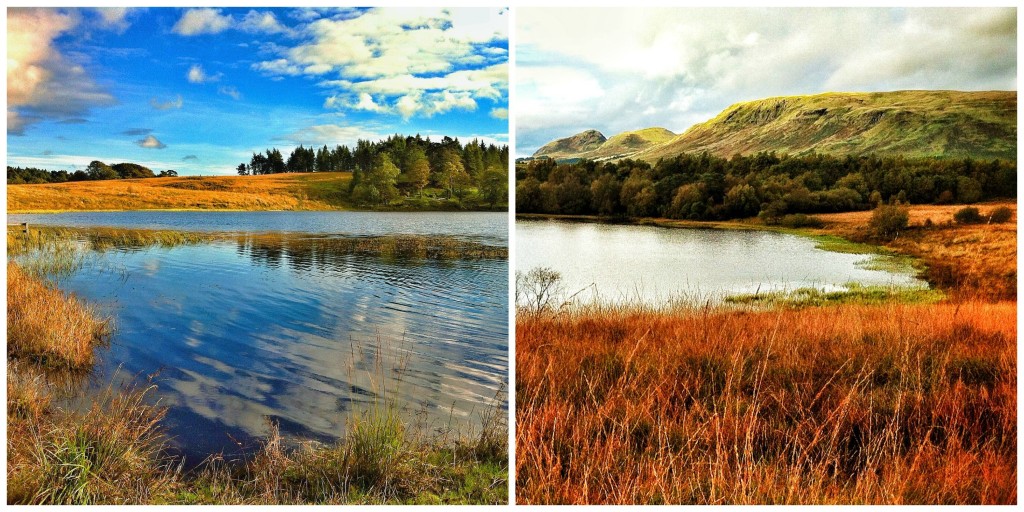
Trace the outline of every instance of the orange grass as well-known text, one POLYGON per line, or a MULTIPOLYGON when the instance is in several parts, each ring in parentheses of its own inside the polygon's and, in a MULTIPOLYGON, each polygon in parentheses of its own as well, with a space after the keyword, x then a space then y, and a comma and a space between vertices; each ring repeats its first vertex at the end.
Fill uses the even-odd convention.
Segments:
POLYGON ((50 369, 86 370, 92 367, 94 345, 102 339, 108 331, 107 322, 97 318, 91 309, 72 296, 67 295, 36 277, 30 275, 10 261, 7 265, 7 348, 8 358, 27 359, 50 369))
POLYGON ((157 178, 76 182, 55 184, 7 185, 8 212, 95 210, 185 209, 264 210, 319 210, 348 209, 348 188, 351 172, 332 173, 291 173, 255 176, 225 176, 157 178))
MULTIPOLYGON (((996 208, 1006 206, 1015 212, 1012 222, 996 224, 958 225, 952 222, 954 213, 966 205, 914 205, 908 207, 910 226, 894 240, 883 245, 897 252, 922 259, 926 266, 925 277, 934 286, 941 288, 954 300, 1007 300, 1015 298, 1017 289, 1016 263, 1017 253, 1016 216, 1017 204, 1011 200, 971 205, 978 208, 985 217, 996 208)), ((818 215, 827 224, 822 232, 860 241, 867 239, 867 226, 871 211, 818 215)))
POLYGON ((839 503, 905 504, 1016 503, 1016 303, 963 302, 958 304, 865 306, 859 305, 757 312, 702 309, 674 312, 627 310, 564 313, 558 317, 519 314, 516 324, 517 497, 520 503, 680 503, 684 504, 839 503))

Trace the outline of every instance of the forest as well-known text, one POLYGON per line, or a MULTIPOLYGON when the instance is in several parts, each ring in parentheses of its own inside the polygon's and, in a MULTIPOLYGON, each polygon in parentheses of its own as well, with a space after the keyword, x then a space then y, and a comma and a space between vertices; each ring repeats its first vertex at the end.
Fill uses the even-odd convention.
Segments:
POLYGON ((85 170, 77 170, 70 172, 63 170, 51 171, 35 168, 7 167, 7 184, 63 183, 68 182, 119 179, 165 177, 174 177, 179 175, 175 170, 167 170, 154 173, 151 169, 135 163, 119 163, 110 165, 97 160, 90 163, 85 170))
POLYGON ((236 169, 239 175, 257 175, 287 172, 310 172, 353 171, 349 191, 353 200, 366 204, 388 203, 403 194, 420 196, 429 184, 441 190, 447 199, 462 198, 475 188, 481 199, 493 205, 505 201, 508 193, 507 174, 509 152, 507 146, 498 146, 474 140, 463 146, 458 140, 446 136, 437 143, 418 135, 403 137, 397 134, 375 143, 367 140, 358 140, 354 148, 339 144, 332 149, 326 145, 317 149, 299 146, 285 159, 277 148, 268 149, 263 153, 254 153, 249 163, 240 163, 236 169))
POLYGON ((1016 162, 996 160, 986 161, 967 159, 908 158, 897 156, 836 156, 817 154, 798 156, 764 152, 750 155, 736 155, 728 159, 707 154, 683 154, 651 164, 630 159, 604 163, 584 160, 573 163, 559 163, 550 159, 539 159, 516 164, 516 213, 534 213, 607 216, 612 217, 658 217, 695 220, 720 220, 760 216, 766 223, 775 223, 785 215, 866 210, 882 203, 971 203, 984 200, 1016 197, 1016 162))

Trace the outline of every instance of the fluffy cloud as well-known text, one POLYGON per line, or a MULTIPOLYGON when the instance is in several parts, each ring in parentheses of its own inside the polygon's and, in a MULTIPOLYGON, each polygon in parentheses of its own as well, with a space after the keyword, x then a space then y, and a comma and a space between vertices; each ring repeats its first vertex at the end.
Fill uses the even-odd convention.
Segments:
POLYGON ((183 36, 191 36, 203 34, 216 34, 229 29, 235 29, 250 33, 292 35, 292 30, 281 23, 272 12, 251 10, 240 20, 236 20, 232 15, 223 15, 220 9, 208 8, 193 8, 185 12, 171 30, 176 33, 183 36))
POLYGON ((163 149, 167 147, 165 144, 160 141, 153 135, 148 135, 143 139, 136 141, 136 144, 141 147, 151 149, 163 149))
POLYGON ((114 30, 120 33, 124 32, 130 25, 127 18, 132 9, 125 7, 103 7, 95 9, 100 17, 101 23, 105 28, 114 30))
POLYGON ((832 90, 867 91, 906 89, 1016 89, 1016 14, 1014 9, 681 9, 521 9, 517 13, 517 52, 521 63, 517 68, 517 139, 524 154, 547 141, 587 128, 598 128, 607 133, 658 125, 678 132, 715 114, 734 102, 779 95, 808 94, 832 90))
POLYGON ((477 100, 483 98, 499 101, 508 93, 507 50, 500 46, 507 38, 507 19, 499 9, 404 9, 376 9, 338 17, 317 19, 306 26, 302 43, 290 48, 277 48, 272 53, 277 57, 252 64, 252 68, 271 76, 297 75, 326 76, 319 85, 334 90, 324 103, 325 108, 346 108, 366 111, 395 113, 407 119, 415 115, 430 116, 456 109, 471 110, 477 108, 477 100))
POLYGON ((241 30, 253 33, 276 34, 280 33, 285 34, 292 32, 288 28, 280 23, 272 12, 267 11, 261 12, 250 10, 243 18, 238 27, 241 30))
POLYGON ((7 22, 7 39, 8 57, 7 74, 8 134, 21 135, 27 126, 42 119, 80 117, 93 107, 114 104, 114 98, 94 83, 81 64, 70 61, 55 48, 54 39, 77 26, 80 20, 76 12, 67 13, 52 9, 33 9, 9 8, 7 22))
POLYGON ((154 109, 161 110, 178 109, 182 108, 183 104, 183 100, 181 95, 177 95, 175 99, 164 102, 160 102, 157 98, 151 98, 149 103, 154 109))
POLYGON ((206 74, 201 65, 193 64, 190 68, 186 75, 189 82, 198 84, 215 81, 219 81, 223 75, 219 73, 215 75, 210 75, 206 74))
POLYGON ((490 116, 496 119, 507 120, 508 118, 509 112, 507 108, 495 108, 490 111, 490 116))
POLYGON ((234 22, 233 17, 222 15, 219 9, 207 8, 196 8, 187 10, 184 14, 174 26, 171 30, 180 35, 187 36, 191 36, 203 34, 215 34, 223 31, 229 28, 234 22))

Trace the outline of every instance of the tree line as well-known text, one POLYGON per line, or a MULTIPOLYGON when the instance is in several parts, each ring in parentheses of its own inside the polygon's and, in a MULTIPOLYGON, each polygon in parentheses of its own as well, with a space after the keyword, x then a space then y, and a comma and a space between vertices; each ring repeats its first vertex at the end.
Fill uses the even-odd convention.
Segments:
POLYGON ((998 160, 984 161, 969 159, 910 158, 898 156, 837 156, 818 154, 799 156, 763 152, 751 155, 737 155, 727 159, 707 154, 684 154, 652 164, 631 160, 602 163, 584 160, 573 163, 558 163, 550 159, 540 159, 516 165, 516 211, 523 213, 579 214, 626 217, 660 217, 697 220, 719 220, 759 216, 771 223, 788 214, 806 214, 870 209, 881 203, 971 203, 986 199, 1016 197, 1016 163, 998 160))
POLYGON ((509 153, 507 145, 499 146, 474 140, 464 145, 457 140, 446 136, 437 143, 419 136, 401 136, 396 134, 380 141, 358 140, 354 148, 344 145, 313 147, 297 146, 287 158, 276 148, 271 148, 262 153, 254 153, 249 162, 239 164, 236 169, 239 175, 257 175, 287 172, 327 172, 350 171, 354 174, 349 187, 350 196, 354 201, 365 204, 387 204, 403 196, 421 198, 427 186, 433 186, 446 199, 464 200, 471 196, 492 206, 507 201, 507 175, 509 153))
POLYGON ((110 165, 98 160, 91 162, 85 170, 77 170, 70 172, 63 170, 51 171, 29 167, 28 168, 7 166, 7 184, 18 184, 56 183, 118 179, 172 177, 179 175, 173 170, 166 170, 155 173, 150 169, 139 164, 127 162, 110 165))

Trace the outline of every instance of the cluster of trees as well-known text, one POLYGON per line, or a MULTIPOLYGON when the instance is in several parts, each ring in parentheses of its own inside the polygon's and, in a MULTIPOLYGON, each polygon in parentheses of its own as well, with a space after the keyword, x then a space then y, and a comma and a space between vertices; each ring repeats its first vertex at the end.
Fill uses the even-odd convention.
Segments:
POLYGON ((516 212, 528 213, 589 214, 608 216, 650 217, 655 216, 682 219, 705 220, 760 216, 773 223, 788 214, 805 214, 869 209, 884 203, 970 203, 987 199, 1016 197, 1016 162, 913 158, 894 156, 835 156, 816 154, 801 156, 780 155, 770 152, 726 159, 706 154, 685 154, 650 165, 646 162, 627 160, 610 163, 583 161, 561 165, 550 159, 540 159, 517 165, 516 212))
POLYGON ((120 163, 109 165, 97 160, 90 163, 85 170, 77 170, 70 172, 65 170, 51 171, 35 168, 7 167, 7 184, 58 183, 80 181, 139 178, 172 177, 179 175, 173 170, 165 170, 156 174, 150 169, 136 163, 120 163))
POLYGON ((444 137, 440 142, 433 142, 418 135, 402 137, 397 134, 377 142, 359 140, 354 148, 343 145, 316 148, 300 146, 295 148, 287 158, 276 148, 267 149, 264 153, 254 153, 249 163, 240 163, 237 169, 238 175, 256 175, 286 172, 317 172, 350 171, 354 174, 349 191, 353 200, 366 204, 386 204, 404 195, 421 197, 425 188, 431 185, 441 190, 445 197, 462 200, 474 192, 478 199, 492 206, 507 200, 508 146, 489 145, 475 139, 463 146, 456 138, 444 137))

